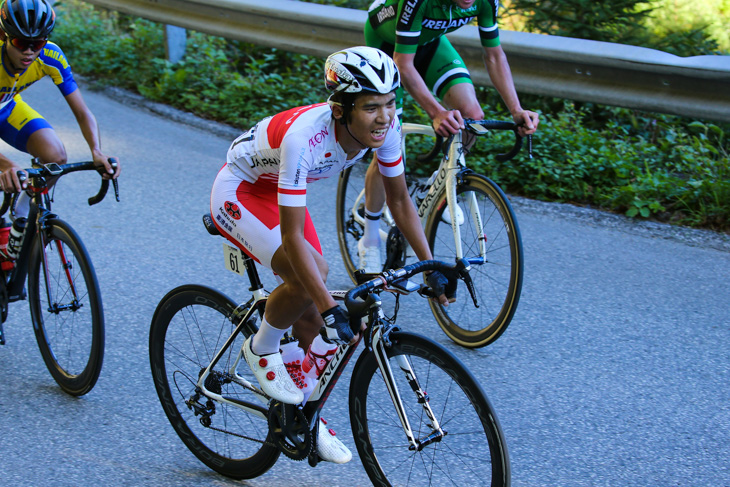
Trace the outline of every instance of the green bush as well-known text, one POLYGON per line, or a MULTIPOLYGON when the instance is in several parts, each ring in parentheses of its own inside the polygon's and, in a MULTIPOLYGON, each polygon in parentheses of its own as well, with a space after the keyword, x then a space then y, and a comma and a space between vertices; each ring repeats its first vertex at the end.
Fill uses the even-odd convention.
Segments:
MULTIPOLYGON (((522 96, 523 106, 537 109, 541 116, 539 131, 534 138, 534 158, 528 159, 523 151, 515 160, 498 164, 491 155, 512 146, 507 133, 481 138, 469 157, 470 166, 500 183, 508 192, 542 200, 569 202, 593 206, 634 216, 726 231, 730 230, 730 126, 668 116, 543 97, 522 96)), ((245 129, 262 117, 295 106, 325 100, 322 80, 323 60, 188 31, 186 56, 175 65, 164 59, 163 25, 95 8, 75 0, 57 5, 58 21, 52 37, 65 51, 75 71, 92 77, 99 82, 132 89, 154 100, 245 129)), ((488 118, 510 118, 494 90, 479 88, 478 96, 485 107, 494 107, 488 118)), ((429 123, 428 117, 407 97, 405 115, 408 121, 429 123)), ((427 151, 431 141, 421 139, 409 144, 409 154, 427 151)), ((433 166, 416 168, 425 176, 433 170, 433 166)))
POLYGON ((727 30, 727 24, 730 19, 730 0, 709 0, 702 2, 687 0, 617 0, 611 2, 596 2, 592 0, 564 0, 557 2, 550 0, 507 0, 506 15, 519 18, 511 22, 530 32, 633 45, 656 49, 682 56, 721 54, 730 50, 730 37, 727 30))
POLYGON ((320 75, 314 77, 301 74, 318 72, 321 68, 321 60, 311 57, 258 47, 254 45, 188 31, 186 55, 180 62, 173 64, 165 59, 163 26, 158 23, 96 8, 86 3, 73 1, 56 5, 58 20, 52 39, 61 46, 69 59, 75 72, 94 77, 98 82, 129 88, 151 99, 238 127, 250 127, 261 115, 283 110, 295 104, 306 104, 322 101, 325 94, 320 75))

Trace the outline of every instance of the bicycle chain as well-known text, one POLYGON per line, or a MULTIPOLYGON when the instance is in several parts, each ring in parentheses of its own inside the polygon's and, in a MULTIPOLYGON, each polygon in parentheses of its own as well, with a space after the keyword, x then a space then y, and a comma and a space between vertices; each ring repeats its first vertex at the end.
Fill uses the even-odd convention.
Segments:
MULTIPOLYGON (((244 439, 262 444, 262 445, 276 448, 286 456, 291 459, 298 461, 306 459, 313 450, 314 443, 312 440, 312 431, 307 428, 308 433, 305 434, 305 448, 296 452, 292 451, 284 442, 282 437, 277 444, 268 440, 271 435, 267 435, 267 440, 261 440, 237 433, 208 425, 207 428, 244 439)), ((245 384, 229 373, 216 373, 225 379, 266 398, 268 399, 270 404, 268 416, 272 417, 272 407, 274 407, 270 402, 272 398, 267 395, 261 390, 253 386, 245 384)), ((296 409, 297 423, 307 422, 305 417, 301 409, 296 409)), ((282 403, 277 403, 275 407, 279 407, 282 403)), ((271 425, 270 420, 267 422, 270 429, 271 425)))

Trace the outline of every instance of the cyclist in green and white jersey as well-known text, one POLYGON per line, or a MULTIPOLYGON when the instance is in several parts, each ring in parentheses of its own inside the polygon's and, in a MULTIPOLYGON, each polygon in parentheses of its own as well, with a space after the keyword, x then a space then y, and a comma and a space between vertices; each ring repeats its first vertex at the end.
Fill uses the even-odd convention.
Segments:
MULTIPOLYGON (((535 132, 539 123, 538 114, 522 108, 514 84, 507 58, 500 44, 497 17, 499 4, 497 0, 376 0, 370 7, 365 29, 367 45, 378 48, 392 56, 401 74, 402 84, 430 117, 436 133, 446 137, 464 127, 463 118, 480 120, 485 118, 469 73, 463 60, 445 35, 476 20, 486 66, 490 79, 508 108, 515 122, 522 125, 520 133, 524 136, 535 132)), ((367 272, 379 272, 380 262, 378 220, 385 200, 382 185, 375 166, 371 164, 366 179, 366 215, 365 234, 359 245, 360 265, 367 272)), ((398 97, 398 115, 402 110, 402 90, 398 97)))

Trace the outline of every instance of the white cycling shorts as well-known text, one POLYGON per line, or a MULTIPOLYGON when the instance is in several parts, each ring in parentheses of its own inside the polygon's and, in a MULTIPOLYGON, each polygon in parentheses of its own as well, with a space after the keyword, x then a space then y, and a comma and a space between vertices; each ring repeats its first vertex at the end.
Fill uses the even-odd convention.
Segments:
MULTIPOLYGON (((279 222, 279 209, 277 199, 277 185, 260 179, 255 183, 250 183, 235 175, 224 165, 215 179, 211 193, 210 206, 212 218, 221 234, 259 263, 270 269, 273 255, 282 244, 282 240, 279 222)), ((304 231, 304 238, 322 255, 322 249, 314 225, 307 209, 304 231)))

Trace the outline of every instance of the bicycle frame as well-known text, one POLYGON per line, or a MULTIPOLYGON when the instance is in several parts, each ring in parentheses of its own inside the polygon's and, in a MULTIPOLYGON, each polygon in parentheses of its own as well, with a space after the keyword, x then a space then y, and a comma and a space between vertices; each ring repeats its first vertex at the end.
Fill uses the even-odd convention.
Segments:
MULTIPOLYGON (((416 438, 408 420, 405 409, 388 360, 386 348, 389 344, 388 335, 395 327, 385 323, 379 299, 375 299, 366 319, 370 326, 364 333, 369 334, 370 349, 375 353, 378 366, 382 374, 411 448, 419 451, 428 444, 439 439, 445 435, 428 403, 428 397, 419 384, 415 374, 407 358, 401 356, 397 357, 399 367, 405 374, 426 414, 432 422, 433 432, 422 441, 416 438)), ((223 396, 209 390, 205 385, 212 370, 258 311, 262 315, 268 296, 261 285, 254 263, 245 253, 239 249, 243 258, 243 262, 252 284, 253 297, 239 308, 248 308, 247 312, 241 317, 234 315, 233 319, 239 323, 198 379, 196 390, 206 397, 242 409, 268 421, 268 408, 249 402, 223 396)), ((336 383, 361 341, 362 337, 355 344, 339 346, 334 356, 324 369, 308 401, 302 409, 312 427, 317 421, 319 414, 336 383)), ((228 372, 233 379, 255 393, 264 405, 268 405, 269 399, 260 389, 238 374, 236 370, 242 359, 243 351, 239 350, 233 363, 228 372)), ((331 291, 332 296, 339 300, 343 299, 347 291, 331 291)))
MULTIPOLYGON (((425 227, 427 218, 435 209, 435 205, 438 195, 445 190, 451 226, 454 238, 456 253, 455 258, 460 260, 464 257, 461 242, 461 231, 457 216, 456 190, 458 177, 468 170, 463 152, 462 132, 458 131, 450 142, 447 154, 441 161, 433 181, 430 185, 427 194, 418 206, 417 211, 422 227, 425 227)), ((482 264, 486 262, 487 245, 483 230, 482 219, 477 207, 475 194, 469 193, 467 204, 477 233, 481 236, 479 240, 479 255, 470 257, 468 261, 472 264, 482 264)), ((418 124, 404 123, 402 127, 403 140, 402 155, 405 163, 405 136, 411 134, 435 136, 432 127, 418 124)), ((365 189, 363 188, 351 209, 352 216, 357 223, 364 225, 364 218, 358 214, 357 209, 365 200, 365 189)), ((386 206, 383 212, 382 219, 391 227, 395 226, 395 221, 386 206)), ((387 233, 381 229, 380 234, 382 242, 387 240, 387 233)))

